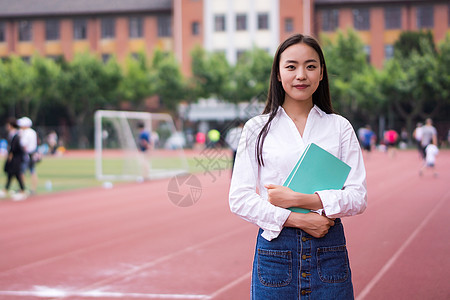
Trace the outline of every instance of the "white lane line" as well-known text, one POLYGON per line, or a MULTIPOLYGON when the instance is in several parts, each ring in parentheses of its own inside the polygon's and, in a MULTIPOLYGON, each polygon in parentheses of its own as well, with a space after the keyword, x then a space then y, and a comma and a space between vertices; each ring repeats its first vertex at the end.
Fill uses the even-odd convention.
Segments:
POLYGON ((356 298, 356 300, 361 300, 365 299, 374 287, 378 282, 392 266, 400 256, 407 248, 423 228, 440 208, 445 202, 450 194, 448 191, 439 201, 437 205, 433 208, 409 237, 394 254, 381 269, 366 286, 356 298))
POLYGON ((160 299, 198 299, 207 300, 211 298, 206 295, 182 294, 162 294, 140 293, 131 293, 109 292, 105 292, 96 290, 83 292, 73 292, 61 290, 52 289, 48 288, 49 289, 38 289, 34 291, 0 291, 0 295, 4 296, 31 297, 35 297, 44 298, 48 299, 50 297, 55 299, 70 297, 97 298, 97 299, 106 298, 116 298, 129 299, 133 298, 160 299))
POLYGON ((180 250, 159 258, 155 260, 142 264, 138 267, 131 269, 96 282, 84 288, 85 289, 90 289, 98 287, 127 277, 131 275, 139 272, 143 270, 151 267, 162 262, 167 261, 186 252, 189 252, 194 250, 205 246, 214 242, 236 234, 242 232, 242 228, 237 228, 236 230, 225 233, 226 234, 219 235, 194 245, 180 250))
MULTIPOLYGON (((248 273, 247 273, 233 281, 216 291, 210 295, 210 299, 214 299, 214 297, 216 297, 229 289, 233 288, 233 287, 249 278, 251 278, 251 272, 250 272, 248 273)), ((249 295, 250 293, 250 286, 249 288, 249 295)))

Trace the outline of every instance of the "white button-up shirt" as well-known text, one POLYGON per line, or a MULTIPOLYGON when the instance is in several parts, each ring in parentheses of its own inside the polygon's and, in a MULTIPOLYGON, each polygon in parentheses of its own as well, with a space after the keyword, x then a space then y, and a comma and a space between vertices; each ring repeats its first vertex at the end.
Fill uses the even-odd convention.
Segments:
POLYGON ((308 144, 315 143, 348 164, 351 170, 342 190, 331 190, 317 191, 323 205, 323 211, 329 218, 336 218, 355 215, 363 212, 367 205, 366 174, 362 154, 357 137, 351 124, 344 117, 334 114, 327 114, 315 105, 309 113, 303 135, 301 136, 293 121, 286 113, 282 107, 279 108, 276 117, 272 120, 269 131, 263 145, 263 154, 264 166, 258 166, 256 155, 256 144, 257 136, 268 119, 269 115, 262 115, 252 118, 245 124, 239 144, 231 182, 229 198, 231 211, 246 220, 257 225, 264 230, 262 236, 268 240, 276 238, 280 233, 291 211, 287 209, 272 205, 268 200, 268 194, 264 184, 271 184, 282 185, 308 144))

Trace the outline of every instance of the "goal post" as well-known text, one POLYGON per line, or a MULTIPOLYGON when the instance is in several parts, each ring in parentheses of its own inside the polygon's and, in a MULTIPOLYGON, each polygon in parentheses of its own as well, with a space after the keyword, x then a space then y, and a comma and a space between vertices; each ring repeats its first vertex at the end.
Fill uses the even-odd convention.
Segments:
POLYGON ((166 147, 169 140, 180 135, 176 130, 172 117, 168 114, 160 113, 102 110, 98 110, 95 114, 95 149, 96 175, 97 179, 102 181, 129 180, 141 181, 147 179, 167 178, 182 173, 188 172, 188 164, 182 147, 166 147), (140 151, 138 143, 141 126, 149 133, 151 147, 146 151, 140 151))

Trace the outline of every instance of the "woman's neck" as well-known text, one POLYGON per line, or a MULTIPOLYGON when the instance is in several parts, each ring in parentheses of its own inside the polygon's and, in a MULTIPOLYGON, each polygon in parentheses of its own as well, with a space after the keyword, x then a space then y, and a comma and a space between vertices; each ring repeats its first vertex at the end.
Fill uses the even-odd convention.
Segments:
POLYGON ((285 101, 283 105, 282 106, 288 116, 295 121, 301 119, 306 119, 309 114, 310 111, 313 107, 312 99, 308 101, 290 101, 286 98, 285 101))

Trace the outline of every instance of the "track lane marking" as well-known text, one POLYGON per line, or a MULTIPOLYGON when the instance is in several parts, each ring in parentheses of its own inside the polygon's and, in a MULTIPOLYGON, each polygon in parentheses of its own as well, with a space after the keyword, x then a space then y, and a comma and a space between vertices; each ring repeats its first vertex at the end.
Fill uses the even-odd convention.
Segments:
POLYGON ((365 299, 374 287, 378 282, 392 266, 400 256, 407 248, 412 242, 433 216, 447 200, 448 196, 450 196, 450 190, 440 199, 438 203, 428 214, 414 231, 387 262, 358 295, 357 294, 356 300, 361 300, 365 299))
POLYGON ((249 272, 239 277, 216 291, 210 295, 210 299, 213 299, 221 294, 226 291, 232 288, 238 284, 246 280, 251 277, 252 272, 249 272))

